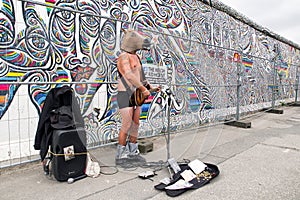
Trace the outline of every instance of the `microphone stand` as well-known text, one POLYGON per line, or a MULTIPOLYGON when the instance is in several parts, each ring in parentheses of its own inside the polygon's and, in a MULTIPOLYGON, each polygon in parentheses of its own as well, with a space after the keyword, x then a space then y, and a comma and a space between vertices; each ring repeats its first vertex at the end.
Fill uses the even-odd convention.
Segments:
POLYGON ((171 98, 172 92, 170 88, 169 87, 166 91, 167 97, 168 95, 167 108, 167 121, 168 119, 167 128, 167 160, 171 159, 170 158, 170 120, 171 104, 171 98))

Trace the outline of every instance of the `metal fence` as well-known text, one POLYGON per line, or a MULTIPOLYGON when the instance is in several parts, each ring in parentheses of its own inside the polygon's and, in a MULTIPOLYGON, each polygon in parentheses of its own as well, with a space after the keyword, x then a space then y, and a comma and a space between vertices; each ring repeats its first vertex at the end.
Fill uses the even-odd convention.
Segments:
MULTIPOLYGON (((19 65, 16 63, 25 56, 21 52, 19 57, 9 56, 19 49, 4 47, 1 59, 8 62, 8 57, 12 59, 10 64, 2 62, 0 72, 1 103, 0 168, 17 165, 38 160, 39 152, 33 149, 34 138, 41 110, 47 94, 51 88, 69 84, 76 93, 85 122, 85 128, 87 132, 87 148, 94 148, 114 143, 118 135, 120 124, 120 118, 116 101, 116 81, 117 77, 116 62, 118 46, 122 33, 117 27, 129 26, 156 41, 151 52, 140 52, 146 76, 151 83, 162 85, 163 90, 159 93, 153 93, 143 106, 140 118, 141 127, 139 131, 140 137, 151 137, 177 131, 209 126, 224 123, 226 119, 240 120, 261 110, 272 109, 290 102, 297 102, 299 93, 299 49, 290 52, 291 46, 273 38, 240 22, 233 21, 231 16, 220 12, 215 8, 197 4, 203 12, 198 21, 191 19, 194 23, 189 36, 175 31, 170 31, 171 27, 158 26, 141 23, 137 18, 125 19, 109 17, 58 5, 50 5, 44 3, 21 0, 26 3, 28 21, 16 25, 29 26, 26 33, 30 35, 30 30, 39 30, 38 35, 27 37, 28 43, 42 47, 40 52, 33 50, 27 53, 36 57, 36 65, 26 60, 19 65), (70 42, 71 46, 65 47, 64 35, 58 36, 58 29, 53 30, 56 24, 63 14, 73 20, 72 15, 79 15, 82 19, 81 31, 75 31, 80 39, 70 42), (32 5, 39 9, 50 8, 49 13, 59 17, 56 21, 47 16, 49 23, 48 31, 54 33, 44 40, 40 38, 43 23, 37 23, 42 17, 34 19, 32 5), (43 63, 45 43, 50 43, 58 53, 48 52, 53 59, 43 63), (251 43, 247 44, 247 34, 250 39, 254 36, 262 38, 254 48, 251 43), (217 37, 223 34, 227 34, 234 39, 221 41, 217 37), (66 56, 69 52, 78 59, 72 62, 66 56), (94 41, 92 46, 94 51, 89 52, 88 41, 94 41), (88 36, 98 34, 102 36, 94 40, 88 36), (89 22, 91 29, 82 29, 87 25, 83 22, 89 22), (218 20, 224 20, 224 27, 218 24, 218 20), (87 60, 91 62, 87 66, 81 67, 87 60), (102 28, 99 24, 101 20, 105 20, 102 28), (79 43, 79 48, 72 47, 79 43), (82 63, 71 66, 75 62, 82 63), (222 32, 222 28, 229 31, 222 32), (78 49, 82 51, 79 56, 78 49)), ((67 37, 73 33, 66 31, 67 37)), ((24 43, 20 42, 19 46, 23 47, 24 43)), ((183 7, 185 1, 180 1, 183 7)), ((22 30, 18 36, 22 37, 22 30)), ((110 8, 105 7, 106 12, 110 8)), ((72 23, 68 22, 65 26, 72 23)))
MULTIPOLYGON (((269 74, 262 74, 260 67, 252 69, 254 74, 261 74, 260 79, 258 75, 252 76, 245 75, 245 67, 242 60, 236 54, 237 59, 229 73, 230 82, 214 82, 216 73, 210 72, 208 69, 199 74, 206 74, 206 84, 202 85, 195 80, 191 81, 189 76, 184 77, 184 84, 172 84, 171 80, 164 82, 162 92, 158 94, 153 94, 152 98, 142 107, 140 137, 150 137, 160 135, 169 130, 171 132, 221 123, 224 123, 227 118, 234 117, 234 120, 239 120, 263 109, 273 109, 284 104, 298 101, 299 81, 299 70, 297 66, 291 66, 290 69, 291 76, 287 79, 283 79, 278 70, 278 65, 274 62, 269 74), (151 106, 155 106, 155 99, 162 98, 165 103, 164 105, 155 116, 147 115, 151 106), (196 90, 203 96, 198 98, 196 90), (215 95, 206 98, 205 95, 215 95)), ((38 151, 34 150, 33 146, 35 134, 39 117, 26 92, 26 87, 38 84, 33 82, 21 83, 2 82, 0 86, 15 84, 19 84, 20 88, 8 110, 5 118, 1 119, 2 129, 0 149, 1 155, 1 168, 16 165, 23 163, 34 161, 39 159, 38 151)), ((94 115, 99 121, 95 123, 85 116, 85 120, 88 137, 88 147, 93 148, 113 143, 117 137, 120 121, 116 121, 117 117, 112 120, 109 125, 101 123, 101 119, 98 118, 99 113, 94 115), (96 128, 92 126, 100 126, 96 128), (109 132, 109 136, 105 135, 109 132)), ((99 108, 99 112, 113 107, 114 101, 108 107, 101 107, 101 102, 106 100, 102 98, 107 96, 107 91, 99 89, 95 93, 94 98, 95 102, 91 105, 92 109, 99 108)), ((38 83, 48 85, 63 85, 53 82, 38 83)), ((68 84, 75 88, 79 83, 73 82, 68 84)), ((146 76, 150 78, 151 71, 146 69, 146 76)), ((107 82, 102 85, 117 84, 114 82, 107 82)), ((143 64, 148 68, 153 66, 146 63, 143 64)), ((95 82, 87 82, 83 84, 98 84, 95 82)), ((193 65, 194 68, 200 70, 201 67, 193 65)), ((214 56, 211 60, 218 60, 214 56)))

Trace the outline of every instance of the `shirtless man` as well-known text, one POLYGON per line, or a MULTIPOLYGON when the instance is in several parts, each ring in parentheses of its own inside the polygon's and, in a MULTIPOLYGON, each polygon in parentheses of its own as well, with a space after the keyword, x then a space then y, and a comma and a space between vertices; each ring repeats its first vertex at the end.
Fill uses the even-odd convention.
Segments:
POLYGON ((142 70, 140 59, 136 53, 139 50, 149 50, 150 46, 150 41, 142 36, 137 32, 132 30, 128 30, 125 34, 122 43, 121 48, 124 52, 121 53, 119 57, 117 62, 117 66, 119 74, 118 85, 118 92, 117 99, 122 121, 121 130, 120 128, 116 157, 116 164, 119 165, 129 162, 145 162, 145 159, 139 155, 139 153, 137 141, 139 125, 139 121, 141 110, 140 106, 131 105, 129 101, 131 95, 136 88, 140 88, 142 92, 147 98, 150 94, 149 89, 153 87, 148 83, 146 84, 141 80, 142 76, 141 72, 142 70), (129 134, 129 138, 127 142, 127 140, 129 134))

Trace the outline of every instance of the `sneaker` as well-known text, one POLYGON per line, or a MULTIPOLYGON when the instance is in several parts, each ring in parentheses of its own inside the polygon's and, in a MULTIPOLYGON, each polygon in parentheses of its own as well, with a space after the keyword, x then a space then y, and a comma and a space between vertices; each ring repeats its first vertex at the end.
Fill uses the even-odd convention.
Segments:
POLYGON ((145 163, 146 161, 146 159, 141 156, 140 153, 140 152, 138 148, 138 143, 134 143, 128 142, 126 146, 127 150, 128 152, 129 150, 128 158, 133 162, 145 163))
POLYGON ((121 166, 122 166, 126 165, 130 162, 128 158, 116 158, 115 160, 115 164, 121 166))
POLYGON ((128 162, 129 161, 128 154, 129 156, 129 151, 125 148, 127 147, 118 144, 117 149, 116 157, 115 159, 116 165, 122 165, 128 162))
POLYGON ((129 155, 129 159, 131 162, 142 163, 146 163, 146 159, 140 155, 129 155))

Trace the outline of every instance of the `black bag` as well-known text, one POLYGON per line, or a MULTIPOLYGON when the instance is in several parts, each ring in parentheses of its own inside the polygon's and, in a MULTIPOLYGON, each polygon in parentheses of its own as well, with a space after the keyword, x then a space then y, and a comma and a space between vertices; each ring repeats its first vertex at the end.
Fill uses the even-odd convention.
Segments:
POLYGON ((52 156, 51 167, 51 171, 55 178, 59 181, 66 181, 70 178, 76 178, 81 176, 85 174, 86 162, 87 157, 86 140, 86 133, 83 127, 82 128, 74 129, 54 130, 53 135, 51 147, 52 156))
POLYGON ((73 114, 71 108, 71 106, 62 106, 58 108, 51 111, 50 114, 50 118, 51 126, 55 129, 59 129, 74 128, 75 122, 73 119, 73 114))
POLYGON ((40 156, 42 161, 46 163, 50 159, 44 160, 47 155, 52 139, 52 134, 55 129, 70 129, 75 127, 84 127, 84 122, 78 101, 76 99, 74 92, 72 88, 68 86, 64 86, 62 87, 54 88, 49 91, 45 100, 44 105, 41 112, 35 137, 34 146, 34 150, 40 150, 40 156))
POLYGON ((43 164, 44 171, 46 175, 52 175, 59 181, 65 181, 71 178, 77 178, 85 174, 87 153, 86 144, 86 133, 84 127, 84 121, 80 111, 80 108, 72 88, 67 86, 62 86, 64 87, 52 89, 47 96, 40 119, 35 141, 35 149, 41 149, 40 153, 43 164), (50 156, 45 158, 48 152, 50 156), (50 152, 48 151, 50 146, 50 152))

